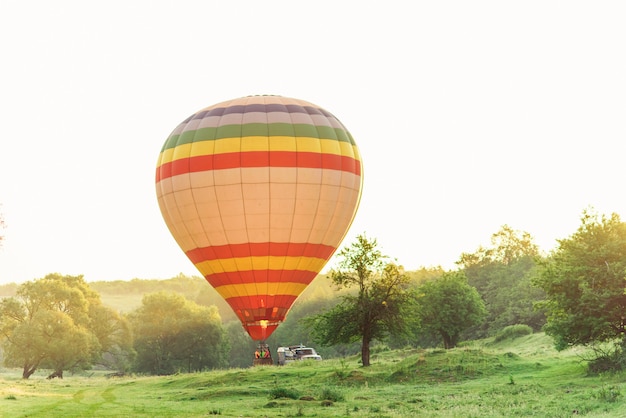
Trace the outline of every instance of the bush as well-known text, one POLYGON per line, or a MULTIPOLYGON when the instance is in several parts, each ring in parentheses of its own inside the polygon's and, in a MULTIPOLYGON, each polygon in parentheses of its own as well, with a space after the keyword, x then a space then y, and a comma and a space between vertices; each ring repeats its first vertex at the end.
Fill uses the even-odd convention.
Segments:
POLYGON ((617 372, 625 369, 626 361, 626 356, 618 351, 617 352, 599 356, 594 359, 590 360, 588 364, 588 374, 594 375, 609 372, 617 372))
POLYGON ((597 399, 607 402, 617 402, 622 395, 620 390, 618 386, 612 386, 606 387, 604 386, 593 395, 597 399))
POLYGON ((495 342, 499 342, 508 339, 513 339, 532 334, 533 332, 533 328, 525 324, 517 324, 515 325, 511 325, 504 328, 497 333, 494 339, 495 342))
POLYGON ((275 388, 270 390, 269 397, 271 399, 287 398, 294 399, 299 399, 301 394, 297 391, 293 389, 281 388, 277 387, 275 388))
POLYGON ((320 398, 320 399, 324 400, 328 400, 333 402, 337 402, 342 401, 345 399, 343 394, 337 391, 328 388, 324 388, 321 393, 320 398))

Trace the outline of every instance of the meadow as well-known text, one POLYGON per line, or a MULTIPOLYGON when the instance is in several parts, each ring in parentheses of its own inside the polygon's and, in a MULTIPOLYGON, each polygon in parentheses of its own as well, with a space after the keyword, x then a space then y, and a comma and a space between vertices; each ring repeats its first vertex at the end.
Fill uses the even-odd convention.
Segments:
POLYGON ((28 380, 21 380, 19 370, 0 369, 0 417, 204 417, 214 415, 229 417, 523 417, 615 417, 626 416, 626 385, 623 373, 591 376, 587 374, 583 349, 573 349, 561 352, 554 351, 550 338, 539 333, 495 343, 492 339, 477 341, 448 351, 437 349, 374 350, 371 368, 360 367, 357 356, 316 362, 299 362, 280 367, 268 366, 156 377, 138 376, 107 378, 104 371, 89 371, 62 379, 46 380, 46 371, 39 371, 28 380))

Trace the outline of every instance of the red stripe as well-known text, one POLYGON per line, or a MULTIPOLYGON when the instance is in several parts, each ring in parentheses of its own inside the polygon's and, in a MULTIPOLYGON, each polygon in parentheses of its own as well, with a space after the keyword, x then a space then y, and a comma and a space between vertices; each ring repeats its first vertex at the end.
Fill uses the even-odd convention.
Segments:
POLYGON ((234 168, 271 167, 297 167, 330 169, 350 172, 357 175, 361 175, 361 166, 359 160, 351 157, 332 154, 305 152, 277 151, 251 151, 249 152, 240 152, 198 156, 180 159, 165 163, 157 168, 156 177, 156 182, 172 176, 196 172, 234 168))
POLYGON ((307 285, 317 276, 316 272, 300 270, 251 270, 249 271, 244 271, 217 273, 209 275, 206 279, 213 287, 217 287, 227 285, 257 283, 265 283, 269 282, 276 283, 301 283, 307 285))
POLYGON ((279 325, 269 325, 266 327, 262 327, 258 325, 253 325, 249 326, 244 324, 245 329, 253 340, 258 341, 265 341, 274 331, 279 325))
POLYGON ((306 257, 313 257, 328 260, 335 251, 334 247, 322 244, 298 243, 268 242, 263 243, 249 243, 215 246, 198 248, 191 250, 186 253, 187 257, 195 264, 205 261, 212 260, 245 257, 267 256, 306 257))
POLYGON ((172 165, 171 163, 167 163, 161 165, 157 167, 156 178, 156 183, 158 183, 161 179, 165 179, 171 177, 172 175, 172 165))
POLYGON ((297 298, 290 295, 258 295, 256 296, 228 298, 227 301, 242 323, 245 329, 254 340, 264 340, 269 337, 281 322, 283 322, 289 310, 297 298), (261 326, 258 321, 268 321, 267 326, 261 326))
POLYGON ((243 321, 249 322, 261 320, 275 321, 284 319, 286 314, 297 298, 296 296, 286 295, 255 295, 257 296, 234 297, 226 299, 228 303, 243 321), (274 308, 278 308, 275 316, 271 316, 274 308), (249 316, 243 315, 245 310, 251 315, 249 316))
POLYGON ((286 307, 274 308, 275 307, 265 308, 250 308, 249 306, 245 308, 241 308, 239 304, 234 301, 231 307, 243 323, 247 323, 249 324, 263 320, 273 323, 282 321, 286 316, 290 308, 286 307))

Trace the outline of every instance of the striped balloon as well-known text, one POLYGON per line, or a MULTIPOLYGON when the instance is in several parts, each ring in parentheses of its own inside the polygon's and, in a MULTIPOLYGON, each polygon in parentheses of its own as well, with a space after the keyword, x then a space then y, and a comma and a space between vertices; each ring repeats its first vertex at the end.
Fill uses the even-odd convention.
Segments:
POLYGON ((156 173, 156 188, 159 205, 167 226, 181 248, 205 278, 231 306, 252 338, 264 341, 284 319, 295 300, 325 265, 342 241, 355 215, 360 198, 362 179, 362 164, 358 149, 350 134, 340 121, 327 111, 306 101, 278 96, 250 96, 225 102, 200 110, 178 125, 166 141, 159 156, 156 173))

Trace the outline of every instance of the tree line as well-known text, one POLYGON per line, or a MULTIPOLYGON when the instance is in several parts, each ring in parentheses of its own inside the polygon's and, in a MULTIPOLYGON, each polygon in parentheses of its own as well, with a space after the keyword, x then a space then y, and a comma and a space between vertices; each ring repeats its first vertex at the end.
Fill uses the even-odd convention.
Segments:
MULTIPOLYGON (((626 226, 616 214, 604 216, 588 210, 583 212, 579 229, 569 237, 558 241, 558 247, 550 254, 542 255, 528 233, 504 226, 492 236, 491 245, 461 254, 455 270, 446 271, 439 267, 407 272, 379 250, 375 239, 362 235, 337 254, 337 267, 314 281, 296 303, 285 321, 266 342, 273 347, 301 343, 315 346, 328 358, 360 353, 362 365, 369 366, 371 348, 435 347, 453 348, 461 341, 501 335, 503 330, 521 327, 534 331, 543 330, 553 337, 558 350, 579 344, 593 348, 596 354, 589 365, 598 370, 613 370, 625 366, 626 268, 626 226)), ((13 287, 14 293, 0 301, 0 336, 3 360, 7 366, 22 368, 25 379, 40 368, 52 370, 50 377, 62 377, 64 371, 100 367, 121 372, 164 374, 199 371, 217 368, 250 366, 256 343, 249 338, 228 307, 202 278, 181 276, 168 280, 86 283, 82 276, 51 275, 13 287), (140 304, 132 310, 121 312, 104 304, 100 295, 129 291, 130 287, 144 295, 140 304)))

